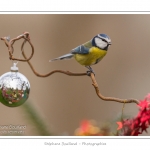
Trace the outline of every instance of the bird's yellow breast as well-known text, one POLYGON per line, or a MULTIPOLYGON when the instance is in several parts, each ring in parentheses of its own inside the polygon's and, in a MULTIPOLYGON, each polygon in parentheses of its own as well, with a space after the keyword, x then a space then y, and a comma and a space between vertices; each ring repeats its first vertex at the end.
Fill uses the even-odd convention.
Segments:
POLYGON ((96 47, 92 47, 92 49, 91 47, 88 54, 75 54, 74 57, 78 63, 79 62, 81 65, 88 66, 92 65, 98 62, 106 55, 107 51, 106 50, 102 50, 96 47))

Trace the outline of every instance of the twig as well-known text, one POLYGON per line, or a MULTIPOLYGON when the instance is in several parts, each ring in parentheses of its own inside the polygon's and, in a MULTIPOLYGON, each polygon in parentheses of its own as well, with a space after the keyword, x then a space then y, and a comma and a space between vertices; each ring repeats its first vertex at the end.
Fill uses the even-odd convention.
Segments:
POLYGON ((30 40, 29 33, 28 32, 24 32, 24 33, 13 39, 9 41, 7 37, 2 37, 1 40, 4 40, 5 43, 8 48, 9 56, 10 60, 14 60, 23 61, 25 62, 28 61, 33 57, 34 53, 34 47, 31 42, 30 40), (22 59, 14 58, 13 55, 14 50, 13 45, 15 42, 16 41, 21 39, 21 38, 25 39, 26 42, 27 40, 30 45, 32 49, 32 52, 30 57, 25 59, 22 59))
POLYGON ((99 88, 94 75, 95 74, 91 73, 91 77, 93 84, 91 85, 93 85, 98 96, 100 98, 103 100, 108 101, 113 101, 121 103, 134 103, 138 104, 140 102, 136 99, 122 99, 110 97, 106 97, 102 95, 99 91, 99 88))
MULTIPOLYGON (((33 44, 32 44, 30 39, 29 34, 30 33, 26 32, 21 35, 9 41, 7 37, 0 38, 2 39, 0 40, 4 40, 5 43, 8 48, 9 55, 11 60, 15 60, 27 62, 35 75, 39 77, 47 77, 55 73, 61 73, 71 76, 84 76, 88 74, 86 73, 73 73, 69 71, 58 70, 54 70, 49 73, 45 74, 40 74, 37 72, 36 71, 33 66, 29 60, 33 57, 34 52, 34 48, 33 44), (13 55, 14 50, 13 47, 14 42, 22 38, 23 38, 24 40, 21 47, 22 54, 25 59, 22 59, 14 58, 13 55), (23 48, 27 40, 27 43, 28 41, 32 49, 32 52, 29 58, 27 58, 24 52, 24 49, 23 48)), ((134 103, 138 104, 140 102, 136 99, 122 99, 111 97, 106 97, 101 94, 99 90, 99 88, 94 75, 92 72, 90 76, 93 83, 91 84, 94 86, 97 96, 101 99, 107 101, 112 101, 122 103, 134 103)))
MULTIPOLYGON (((36 71, 33 66, 29 60, 27 60, 27 62, 29 65, 34 74, 39 77, 47 77, 55 73, 61 73, 71 76, 84 76, 88 74, 85 73, 73 73, 69 71, 57 70, 51 71, 50 73, 44 74, 40 74, 37 72, 36 71)), ((21 47, 23 57, 26 59, 27 59, 27 58, 24 52, 23 48, 26 41, 24 41, 21 47)))

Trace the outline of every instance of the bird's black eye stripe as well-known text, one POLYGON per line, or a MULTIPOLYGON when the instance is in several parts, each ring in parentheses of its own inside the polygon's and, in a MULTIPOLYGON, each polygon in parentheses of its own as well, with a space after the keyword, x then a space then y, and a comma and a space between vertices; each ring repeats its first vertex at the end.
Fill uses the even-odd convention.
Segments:
POLYGON ((104 39, 101 40, 107 43, 108 42, 104 39))

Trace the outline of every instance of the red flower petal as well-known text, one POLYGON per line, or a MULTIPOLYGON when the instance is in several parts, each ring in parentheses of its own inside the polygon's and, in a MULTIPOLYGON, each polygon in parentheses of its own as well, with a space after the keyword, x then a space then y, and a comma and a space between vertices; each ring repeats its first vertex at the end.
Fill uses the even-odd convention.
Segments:
POLYGON ((118 130, 122 129, 123 125, 123 123, 121 122, 117 122, 118 126, 117 130, 118 130))
POLYGON ((140 101, 141 102, 137 105, 142 109, 144 109, 149 107, 149 102, 147 100, 144 100, 140 101))

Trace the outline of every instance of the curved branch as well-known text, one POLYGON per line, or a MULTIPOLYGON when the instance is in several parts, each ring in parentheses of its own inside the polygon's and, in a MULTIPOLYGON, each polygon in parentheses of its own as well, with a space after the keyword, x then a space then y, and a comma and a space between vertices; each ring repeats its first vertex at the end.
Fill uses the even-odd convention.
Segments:
MULTIPOLYGON (((31 42, 29 35, 28 31, 27 33, 26 31, 25 33, 9 41, 7 37, 0 38, 2 39, 0 40, 4 40, 5 43, 8 48, 9 53, 10 57, 10 59, 15 60, 27 62, 29 65, 34 74, 39 77, 47 77, 55 73, 61 73, 71 76, 84 76, 88 74, 86 73, 73 73, 69 71, 57 70, 52 71, 46 74, 40 74, 37 72, 36 71, 33 66, 29 60, 33 57, 34 51, 34 47, 31 42), (24 40, 21 46, 22 56, 23 54, 24 59, 13 58, 13 51, 14 53, 13 45, 17 40, 21 39, 22 37, 24 40), (31 55, 28 59, 26 56, 24 52, 24 49, 23 48, 27 40, 28 43, 29 41, 30 47, 31 45, 32 51, 31 55)), ((136 99, 122 99, 110 97, 106 97, 101 94, 97 83, 95 77, 95 76, 92 72, 90 75, 92 81, 92 85, 94 86, 97 96, 101 99, 107 101, 112 101, 122 103, 134 103, 138 104, 140 102, 136 99)))
POLYGON ((103 100, 108 101, 113 101, 121 103, 134 103, 138 104, 139 102, 139 100, 135 99, 122 99, 111 97, 106 97, 101 94, 99 90, 99 88, 94 75, 95 74, 91 73, 91 77, 93 84, 92 85, 94 86, 97 96, 103 100))
POLYGON ((28 58, 26 56, 23 49, 25 43, 26 43, 25 39, 21 47, 23 57, 27 60, 27 64, 28 63, 31 69, 36 76, 41 77, 47 77, 55 73, 61 73, 71 76, 84 76, 88 74, 86 73, 73 73, 69 71, 57 70, 52 71, 46 74, 40 74, 37 72, 36 71, 30 61, 26 59, 28 58))
POLYGON ((8 38, 9 37, 2 37, 1 40, 4 40, 5 43, 8 48, 9 56, 10 60, 14 60, 23 61, 25 62, 28 61, 33 57, 34 53, 34 47, 31 42, 30 40, 29 33, 28 32, 24 32, 24 33, 13 39, 9 41, 8 38), (30 45, 32 49, 32 51, 30 57, 25 59, 14 58, 13 55, 14 50, 13 45, 15 42, 16 41, 21 39, 22 38, 26 40, 24 41, 27 41, 30 45))

